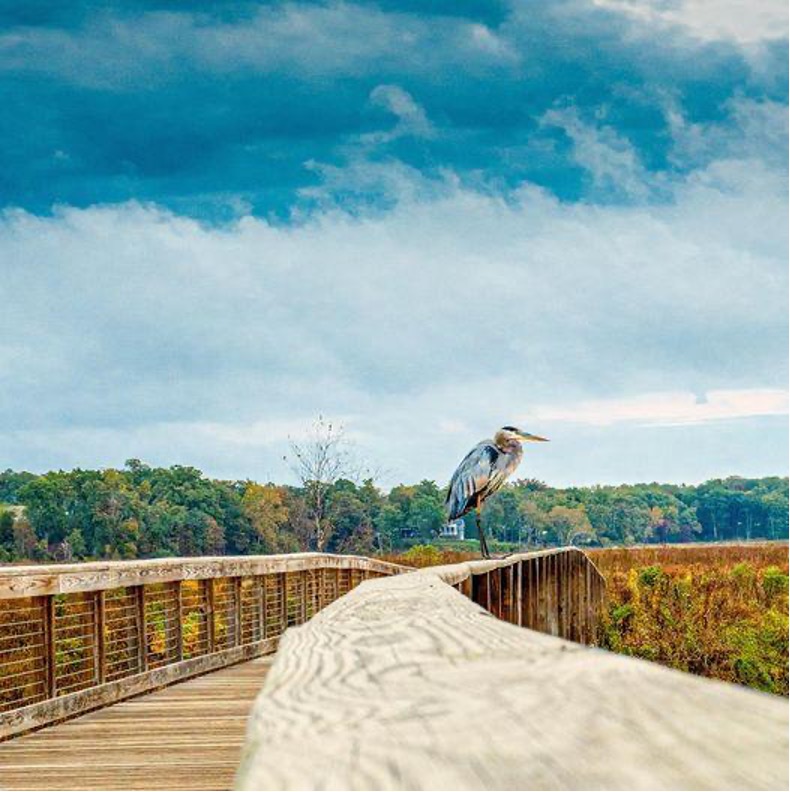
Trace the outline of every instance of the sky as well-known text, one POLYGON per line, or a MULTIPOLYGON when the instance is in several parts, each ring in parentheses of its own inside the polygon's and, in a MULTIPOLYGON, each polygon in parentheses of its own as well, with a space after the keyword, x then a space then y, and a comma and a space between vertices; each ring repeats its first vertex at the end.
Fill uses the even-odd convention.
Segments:
POLYGON ((381 0, 377 2, 245 2, 30 0, 0 7, 0 467, 34 470, 121 466, 127 458, 196 466, 214 477, 292 482, 287 450, 320 413, 340 424, 385 486, 429 478, 444 483, 469 447, 502 425, 515 424, 553 441, 528 447, 519 474, 557 485, 654 481, 691 483, 726 475, 788 474, 787 91, 787 8, 784 0, 381 0))

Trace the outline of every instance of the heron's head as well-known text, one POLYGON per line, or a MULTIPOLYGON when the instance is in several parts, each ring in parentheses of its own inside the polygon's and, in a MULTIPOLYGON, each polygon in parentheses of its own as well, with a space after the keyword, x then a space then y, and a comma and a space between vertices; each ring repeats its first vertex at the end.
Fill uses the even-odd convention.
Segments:
POLYGON ((532 434, 516 427, 512 426, 504 426, 495 434, 495 441, 498 446, 505 446, 517 442, 521 443, 526 442, 548 442, 547 438, 532 434))

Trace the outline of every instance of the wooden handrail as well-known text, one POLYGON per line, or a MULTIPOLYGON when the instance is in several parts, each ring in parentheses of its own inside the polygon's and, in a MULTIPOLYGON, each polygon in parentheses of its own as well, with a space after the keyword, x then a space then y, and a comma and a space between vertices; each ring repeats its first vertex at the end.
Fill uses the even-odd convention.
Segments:
POLYGON ((302 623, 364 579, 407 572, 409 568, 361 557, 309 553, 292 555, 164 559, 60 565, 0 567, 0 740, 185 678, 273 651, 287 627, 302 623))
POLYGON ((605 580, 593 563, 579 548, 567 547, 512 555, 499 559, 479 560, 430 568, 430 572, 502 620, 584 644, 594 644, 605 591, 605 580))
POLYGON ((236 788, 253 790, 346 789, 787 789, 787 708, 785 700, 725 683, 712 681, 509 624, 501 619, 587 640, 590 636, 577 605, 586 602, 593 607, 599 594, 597 571, 578 550, 563 550, 422 570, 406 575, 367 582, 305 624, 285 635, 252 713, 236 788))
POLYGON ((0 566, 0 600, 31 596, 104 590, 122 586, 133 586, 149 583, 204 579, 220 577, 234 577, 335 568, 350 569, 363 569, 389 574, 395 571, 407 571, 411 568, 365 557, 314 553, 296 553, 279 555, 196 557, 40 565, 0 566))

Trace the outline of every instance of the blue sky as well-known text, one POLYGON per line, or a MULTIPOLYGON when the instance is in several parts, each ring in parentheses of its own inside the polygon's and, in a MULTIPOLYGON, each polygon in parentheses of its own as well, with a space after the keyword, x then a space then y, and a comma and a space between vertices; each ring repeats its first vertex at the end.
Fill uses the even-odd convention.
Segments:
POLYGON ((34 469, 120 465, 127 458, 198 465, 213 476, 289 479, 283 453, 319 412, 343 422, 364 456, 383 472, 382 484, 448 476, 465 448, 503 423, 520 423, 555 440, 529 453, 522 472, 558 484, 650 480, 697 481, 713 475, 787 473, 787 10, 776 0, 581 0, 550 2, 219 3, 175 2, 38 2, 0 8, 0 268, 0 466, 34 469))

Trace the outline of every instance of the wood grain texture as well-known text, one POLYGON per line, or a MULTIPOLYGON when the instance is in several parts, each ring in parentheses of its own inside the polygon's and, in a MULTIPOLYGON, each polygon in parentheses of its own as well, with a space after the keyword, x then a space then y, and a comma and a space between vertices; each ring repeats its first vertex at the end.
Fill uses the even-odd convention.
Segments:
MULTIPOLYGON (((467 577, 457 567, 368 581, 328 607, 307 624, 287 631, 254 709, 236 787, 240 789, 414 789, 787 789, 787 706, 784 700, 572 643, 498 621, 451 587, 467 577)), ((475 585, 484 585, 485 576, 477 575, 475 585)), ((546 568, 558 562, 546 557, 546 568)))
POLYGON ((270 658, 262 658, 223 670, 47 728, 0 745, 0 788, 7 790, 170 790, 226 790, 231 788, 238 762, 250 707, 262 684, 270 662, 270 658))

